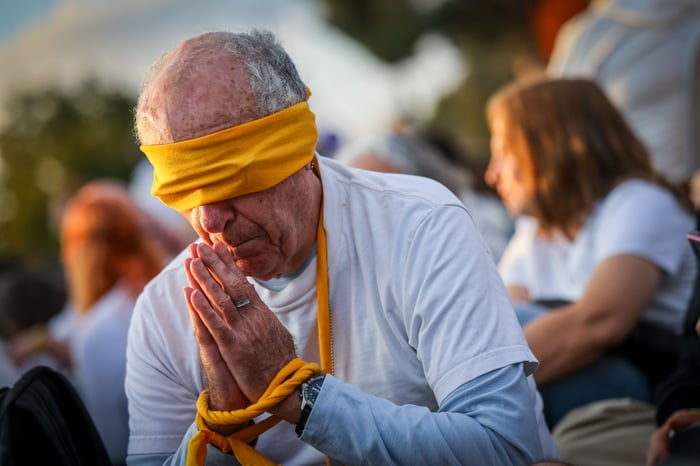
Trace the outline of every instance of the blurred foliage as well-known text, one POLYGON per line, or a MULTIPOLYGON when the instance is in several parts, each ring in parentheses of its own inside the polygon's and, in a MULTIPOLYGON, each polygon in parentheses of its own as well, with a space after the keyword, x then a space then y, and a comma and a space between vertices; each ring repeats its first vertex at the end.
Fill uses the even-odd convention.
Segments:
POLYGON ((420 36, 429 31, 442 33, 460 43, 467 38, 473 42, 486 47, 498 41, 503 34, 515 32, 528 35, 528 15, 535 2, 531 0, 325 0, 329 14, 327 20, 369 48, 380 58, 389 62, 395 62, 413 53, 413 45, 420 36))
POLYGON ((66 198, 83 183, 91 179, 106 177, 127 180, 140 157, 133 133, 132 110, 135 104, 135 99, 100 87, 96 82, 88 82, 73 93, 55 89, 13 95, 6 104, 6 111, 11 117, 0 133, 0 255, 17 256, 26 261, 56 261, 58 257, 58 241, 57 230, 61 208, 66 198))
POLYGON ((431 125, 446 134, 452 135, 473 157, 482 158, 487 155, 488 137, 484 113, 484 107, 489 96, 517 74, 519 64, 528 63, 539 65, 540 60, 530 26, 530 14, 537 0, 324 0, 328 11, 328 22, 355 39, 380 58, 389 62, 396 62, 411 55, 417 40, 425 33, 438 33, 449 39, 461 52, 465 62, 471 67, 469 75, 456 91, 443 99, 431 125))

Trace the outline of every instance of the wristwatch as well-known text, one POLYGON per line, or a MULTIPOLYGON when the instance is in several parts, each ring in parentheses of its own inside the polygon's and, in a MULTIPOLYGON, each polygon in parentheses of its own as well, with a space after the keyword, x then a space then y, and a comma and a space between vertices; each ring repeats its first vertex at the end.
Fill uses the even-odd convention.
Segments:
POLYGON ((319 394, 323 383, 325 379, 325 375, 313 377, 301 384, 301 397, 302 401, 301 410, 301 415, 299 421, 296 426, 295 431, 298 436, 301 436, 304 430, 306 423, 319 394))

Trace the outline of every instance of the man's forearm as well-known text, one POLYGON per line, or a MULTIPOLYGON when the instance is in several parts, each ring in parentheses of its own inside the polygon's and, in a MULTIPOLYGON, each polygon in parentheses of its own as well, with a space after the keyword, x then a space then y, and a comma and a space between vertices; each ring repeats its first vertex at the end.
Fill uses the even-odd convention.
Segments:
POLYGON ((343 464, 447 464, 463 465, 504 464, 527 464, 542 458, 543 454, 533 407, 531 405, 526 381, 518 365, 500 369, 464 385, 451 394, 437 413, 431 412, 425 407, 407 405, 398 406, 388 401, 365 394, 356 388, 328 376, 301 439, 343 464))

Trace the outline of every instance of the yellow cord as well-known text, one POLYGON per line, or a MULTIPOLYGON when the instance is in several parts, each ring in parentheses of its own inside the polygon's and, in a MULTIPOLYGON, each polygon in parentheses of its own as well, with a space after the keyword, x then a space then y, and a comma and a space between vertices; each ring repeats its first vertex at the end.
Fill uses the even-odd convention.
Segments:
POLYGON ((208 390, 202 391, 197 402, 197 411, 196 422, 199 428, 199 432, 193 436, 189 443, 187 464, 204 466, 206 459, 206 444, 211 443, 225 453, 232 452, 242 466, 273 465, 271 461, 248 445, 248 443, 279 422, 280 418, 272 416, 259 423, 245 428, 229 436, 224 436, 210 430, 206 423, 221 424, 244 424, 277 405, 285 399, 301 384, 320 370, 320 366, 315 363, 308 363, 296 357, 282 369, 271 382, 266 390, 257 402, 244 409, 229 411, 211 411, 208 406, 208 390))

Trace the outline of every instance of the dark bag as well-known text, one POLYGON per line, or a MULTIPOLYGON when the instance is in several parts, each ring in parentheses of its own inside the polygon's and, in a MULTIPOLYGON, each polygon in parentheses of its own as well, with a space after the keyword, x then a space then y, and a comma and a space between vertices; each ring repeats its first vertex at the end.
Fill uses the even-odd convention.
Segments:
POLYGON ((107 452, 93 421, 74 387, 64 375, 48 367, 38 366, 26 372, 13 386, 0 389, 0 465, 7 466, 42 465, 89 466, 106 466, 110 464, 107 452))

